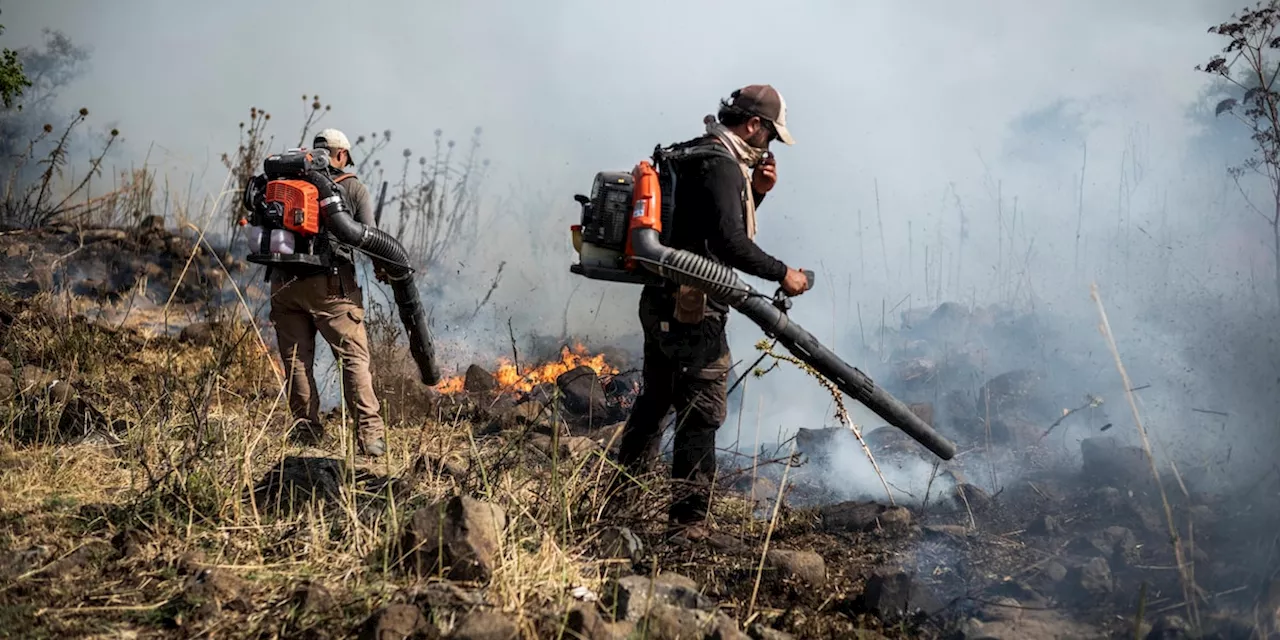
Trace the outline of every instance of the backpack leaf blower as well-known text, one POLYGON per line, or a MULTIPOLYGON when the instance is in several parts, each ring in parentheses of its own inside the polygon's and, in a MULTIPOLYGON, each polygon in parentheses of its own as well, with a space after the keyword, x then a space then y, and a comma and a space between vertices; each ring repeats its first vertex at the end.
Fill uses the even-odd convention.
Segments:
POLYGON ((732 268, 693 253, 666 246, 671 228, 675 179, 670 152, 656 148, 652 162, 643 159, 630 173, 606 172, 597 173, 590 197, 579 195, 574 198, 582 205, 581 224, 570 227, 579 262, 571 266, 571 272, 591 279, 640 284, 660 284, 664 279, 703 290, 711 297, 738 310, 784 346, 847 394, 905 433, 943 460, 952 459, 957 448, 896 398, 875 384, 866 374, 842 360, 786 314, 790 301, 776 300, 755 290, 737 276, 732 268))
POLYGON ((439 383, 440 375, 424 309, 415 283, 408 253, 394 237, 374 227, 357 222, 350 213, 336 181, 328 173, 329 157, 326 149, 296 149, 264 159, 264 173, 253 177, 245 189, 242 204, 251 216, 240 220, 242 226, 247 225, 251 250, 247 260, 293 275, 310 275, 327 271, 334 267, 333 242, 355 249, 370 256, 388 276, 400 317, 409 339, 409 346, 423 384, 433 386, 439 383))

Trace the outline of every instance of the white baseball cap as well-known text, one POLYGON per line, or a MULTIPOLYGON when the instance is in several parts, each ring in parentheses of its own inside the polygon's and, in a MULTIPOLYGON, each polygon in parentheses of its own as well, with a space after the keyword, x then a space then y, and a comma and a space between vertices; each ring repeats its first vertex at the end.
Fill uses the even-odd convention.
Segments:
POLYGON ((331 150, 346 150, 348 153, 347 165, 350 166, 355 164, 350 155, 351 147, 350 143, 346 135, 339 130, 333 128, 329 128, 321 131, 316 135, 313 141, 313 146, 317 148, 323 148, 331 150))

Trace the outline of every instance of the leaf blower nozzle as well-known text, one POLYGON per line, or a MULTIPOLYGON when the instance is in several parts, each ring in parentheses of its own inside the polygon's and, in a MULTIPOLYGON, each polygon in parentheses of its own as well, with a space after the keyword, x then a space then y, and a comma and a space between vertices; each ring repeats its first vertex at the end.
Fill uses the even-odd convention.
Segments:
POLYGON ((428 327, 426 314, 415 283, 408 253, 394 237, 378 229, 356 221, 347 209, 334 181, 325 171, 312 169, 306 173, 307 180, 317 188, 320 202, 320 213, 330 231, 337 240, 369 255, 378 267, 387 273, 400 317, 408 335, 410 352, 417 366, 422 383, 429 386, 439 384, 441 377, 428 327))
POLYGON ((693 253, 664 246, 659 241, 658 233, 655 229, 638 228, 632 230, 631 241, 635 259, 653 272, 678 283, 701 289, 710 296, 736 309, 757 324, 768 335, 776 339, 794 355, 833 383, 843 392, 861 403, 892 425, 900 429, 943 460, 950 460, 956 453, 955 445, 937 432, 899 400, 875 384, 869 376, 845 362, 802 327, 796 323, 766 295, 761 294, 740 279, 732 269, 693 253))

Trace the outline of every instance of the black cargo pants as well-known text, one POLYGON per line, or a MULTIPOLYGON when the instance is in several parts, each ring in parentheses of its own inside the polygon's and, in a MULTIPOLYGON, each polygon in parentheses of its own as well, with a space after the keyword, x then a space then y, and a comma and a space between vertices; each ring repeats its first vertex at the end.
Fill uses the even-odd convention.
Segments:
POLYGON ((657 456, 661 435, 660 424, 670 408, 675 407, 674 457, 672 469, 673 501, 670 507, 670 518, 677 523, 698 522, 706 518, 716 465, 715 454, 716 432, 725 420, 727 411, 727 379, 731 361, 726 332, 726 312, 710 310, 699 324, 678 323, 674 318, 674 299, 671 292, 654 287, 646 287, 640 298, 639 315, 644 334, 643 389, 624 428, 619 447, 619 462, 633 477, 646 473, 657 456))

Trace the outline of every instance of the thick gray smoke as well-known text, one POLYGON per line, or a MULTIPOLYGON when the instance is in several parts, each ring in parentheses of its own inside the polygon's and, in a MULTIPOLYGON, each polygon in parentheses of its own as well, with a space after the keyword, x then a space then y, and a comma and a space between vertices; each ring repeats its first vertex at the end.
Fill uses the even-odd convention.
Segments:
MULTIPOLYGON (((1131 441, 1136 431, 1089 292, 1096 282, 1134 385, 1159 455, 1248 474, 1254 458, 1266 458, 1275 418, 1275 272, 1268 229, 1224 170, 1249 152, 1247 136, 1212 118, 1207 76, 1193 71, 1223 44, 1205 30, 1238 8, 1232 2, 1147 1, 1049 6, 1015 3, 882 5, 738 3, 731 9, 664 1, 635 12, 583 1, 527 3, 390 3, 368 8, 326 1, 309 3, 304 12, 254 3, 30 3, 5 9, 6 39, 32 41, 42 26, 55 26, 92 50, 91 71, 66 91, 63 100, 117 116, 135 157, 147 152, 180 185, 192 177, 209 193, 223 184, 216 157, 235 146, 235 123, 251 104, 273 111, 282 140, 302 125, 296 95, 316 92, 335 107, 323 124, 355 132, 393 129, 398 146, 425 148, 437 127, 460 140, 475 126, 485 127, 485 155, 493 161, 482 206, 481 242, 427 276, 440 284, 433 313, 446 357, 459 366, 509 353, 507 322, 529 346, 532 336, 577 336, 596 346, 637 341, 636 288, 572 278, 568 228, 579 215, 571 196, 587 189, 596 170, 627 169, 656 145, 699 135, 701 118, 737 85, 769 81, 784 93, 797 146, 777 150, 782 181, 760 210, 760 243, 785 262, 818 271, 818 287, 795 302, 795 319, 876 378, 891 378, 903 314, 951 301, 969 308, 998 304, 1035 318, 1028 339, 988 347, 980 370, 986 379, 1014 368, 1044 368, 1067 401, 1091 392, 1104 398, 1110 435, 1131 441), (199 24, 210 35, 193 39, 175 25, 199 24), (497 277, 499 263, 505 266, 489 301, 473 313, 497 277)), ((833 425, 831 400, 812 381, 785 364, 761 379, 750 379, 721 436, 721 446, 784 440, 798 428, 833 425)), ((732 345, 743 369, 755 359, 760 332, 740 316, 731 322, 732 345)), ((882 491, 857 451, 844 455, 850 492, 874 495, 882 491)), ((1073 417, 1054 437, 1065 456, 1095 424, 1073 417)), ((876 418, 860 411, 854 419, 875 427, 876 418)))

